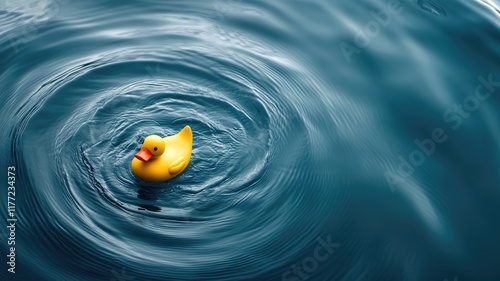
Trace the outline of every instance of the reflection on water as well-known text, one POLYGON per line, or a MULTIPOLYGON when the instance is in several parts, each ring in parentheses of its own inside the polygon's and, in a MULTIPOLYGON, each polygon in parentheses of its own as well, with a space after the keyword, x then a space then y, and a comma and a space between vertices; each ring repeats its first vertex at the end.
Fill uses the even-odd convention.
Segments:
MULTIPOLYGON (((3 167, 16 166, 19 226, 16 231, 16 276, 0 270, 0 280, 446 280, 499 280, 500 271, 493 263, 500 258, 499 189, 498 89, 463 121, 459 129, 452 128, 442 115, 474 94, 479 76, 499 81, 500 42, 497 5, 488 1, 397 1, 398 13, 383 14, 394 3, 375 0, 357 1, 137 1, 44 1, 0 2, 1 119, 3 167), (178 177, 162 184, 140 181, 130 172, 130 162, 147 134, 173 135, 187 124, 194 130, 192 164, 178 177), (398 172, 421 149, 414 140, 431 139, 436 128, 442 128, 448 138, 407 173, 398 172), (387 183, 387 172, 399 176, 396 188, 387 183), (355 41, 362 31, 369 43, 355 41), (345 45, 349 44, 350 60, 346 60, 345 45)), ((0 200, 0 208, 6 209, 7 200, 0 200)))

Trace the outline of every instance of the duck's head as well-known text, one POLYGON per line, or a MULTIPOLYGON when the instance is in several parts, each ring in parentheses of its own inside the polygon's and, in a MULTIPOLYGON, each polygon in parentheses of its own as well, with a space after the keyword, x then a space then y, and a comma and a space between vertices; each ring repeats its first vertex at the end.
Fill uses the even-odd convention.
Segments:
POLYGON ((140 151, 136 154, 135 155, 136 158, 142 161, 146 162, 153 158, 155 158, 163 154, 163 153, 165 149, 165 143, 163 139, 159 136, 157 135, 151 135, 147 137, 146 138, 143 143, 140 151))

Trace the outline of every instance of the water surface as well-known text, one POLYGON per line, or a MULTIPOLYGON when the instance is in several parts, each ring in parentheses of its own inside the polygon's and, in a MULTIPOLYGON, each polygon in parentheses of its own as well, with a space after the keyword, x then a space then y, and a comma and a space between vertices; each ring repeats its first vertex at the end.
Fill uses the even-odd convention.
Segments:
MULTIPOLYGON (((118 1, 32 0, 0 3, 0 88, 1 172, 6 176, 8 166, 16 167, 16 274, 7 273, 8 233, 2 229, 2 280, 337 280, 500 280, 500 125, 500 85, 500 38, 499 1, 482 1, 316 1, 118 1), (153 184, 139 180, 130 172, 130 162, 147 134, 172 135, 187 125, 191 126, 195 137, 191 164, 182 175, 169 182, 153 184)), ((1 213, 5 224, 7 217, 7 189, 2 188, 1 213)), ((1 186, 8 185, 3 176, 1 186)))

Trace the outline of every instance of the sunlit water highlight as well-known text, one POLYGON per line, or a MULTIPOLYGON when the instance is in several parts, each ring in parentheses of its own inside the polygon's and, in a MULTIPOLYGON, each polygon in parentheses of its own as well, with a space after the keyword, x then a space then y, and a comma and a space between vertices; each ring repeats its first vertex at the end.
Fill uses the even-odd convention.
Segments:
MULTIPOLYGON (((0 81, 2 174, 12 165, 16 170, 16 274, 9 273, 5 261, 0 272, 1 280, 445 280, 500 280, 500 235, 500 134, 499 123, 500 87, 483 81, 500 81, 500 33, 498 1, 403 1, 393 4, 383 1, 108 1, 33 1, 1 2, 0 81), (152 184, 139 180, 130 172, 130 162, 147 134, 172 135, 188 124, 194 131, 193 161, 183 174, 169 182, 152 184), (433 151, 423 149, 417 144, 432 139, 433 151), (483 99, 473 99, 480 84, 483 99), (462 113, 453 105, 462 105, 462 113)), ((2 187, 1 214, 7 222, 7 189, 2 187)), ((3 229, 1 246, 4 257, 9 253, 8 234, 3 229)))

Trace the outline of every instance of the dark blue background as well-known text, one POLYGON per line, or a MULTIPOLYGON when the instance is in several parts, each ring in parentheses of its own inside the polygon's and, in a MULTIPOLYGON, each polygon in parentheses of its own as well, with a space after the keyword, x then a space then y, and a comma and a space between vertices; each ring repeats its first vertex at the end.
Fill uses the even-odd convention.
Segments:
POLYGON ((117 1, 36 0, 0 2, 0 136, 0 210, 3 224, 7 224, 7 166, 16 167, 16 274, 7 273, 8 234, 5 226, 1 233, 1 280, 296 280, 420 280, 431 281, 500 280, 500 131, 499 127, 500 81, 500 26, 498 1, 348 1, 252 1, 248 0, 170 1, 117 1), (182 175, 167 183, 151 184, 134 178, 129 163, 147 134, 172 135, 187 125, 195 132, 192 162, 182 175))

